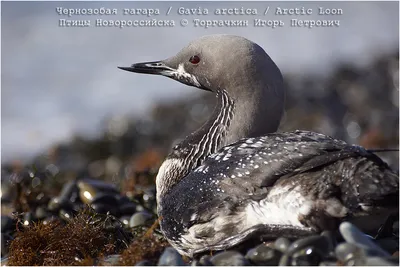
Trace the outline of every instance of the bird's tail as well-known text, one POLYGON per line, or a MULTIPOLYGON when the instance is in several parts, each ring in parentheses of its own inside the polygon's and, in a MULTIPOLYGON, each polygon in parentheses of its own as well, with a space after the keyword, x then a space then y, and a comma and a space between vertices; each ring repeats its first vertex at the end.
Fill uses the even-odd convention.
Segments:
POLYGON ((342 195, 342 201, 345 206, 349 208, 350 212, 349 217, 351 217, 352 221, 365 231, 370 232, 377 229, 391 213, 398 212, 399 206, 399 177, 397 173, 390 169, 387 165, 380 162, 365 158, 351 158, 340 162, 343 164, 342 175, 347 176, 344 183, 340 184, 342 195))

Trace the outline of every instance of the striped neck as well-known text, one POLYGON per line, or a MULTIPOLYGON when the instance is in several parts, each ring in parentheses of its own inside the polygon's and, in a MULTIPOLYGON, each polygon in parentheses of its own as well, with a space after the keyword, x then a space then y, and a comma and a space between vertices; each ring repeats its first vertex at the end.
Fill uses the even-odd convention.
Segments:
POLYGON ((161 197, 168 193, 170 189, 189 173, 193 169, 200 165, 207 156, 215 152, 226 144, 226 136, 234 114, 234 102, 225 90, 220 90, 216 92, 217 100, 217 104, 212 114, 205 124, 196 131, 185 138, 182 142, 175 146, 161 166, 156 179, 157 193, 157 201, 159 202, 161 197))

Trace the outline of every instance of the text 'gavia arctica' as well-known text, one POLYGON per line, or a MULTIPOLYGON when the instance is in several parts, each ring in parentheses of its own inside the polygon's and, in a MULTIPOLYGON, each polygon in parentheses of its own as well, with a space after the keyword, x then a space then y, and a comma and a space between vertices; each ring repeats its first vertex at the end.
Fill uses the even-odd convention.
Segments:
MULTIPOLYGON (((175 56, 162 61, 134 64, 130 67, 119 68, 133 72, 166 76, 188 85, 213 92, 217 98, 217 105, 211 116, 203 126, 176 145, 161 166, 156 179, 158 210, 161 228, 169 242, 182 254, 192 256, 203 251, 226 249, 247 239, 256 232, 272 236, 285 235, 302 235, 337 228, 340 221, 358 219, 364 216, 381 215, 393 210, 398 210, 399 178, 378 156, 358 146, 354 146, 322 134, 305 131, 274 133, 278 128, 284 107, 284 91, 283 80, 280 70, 260 46, 242 37, 229 35, 209 35, 193 41, 175 56)), ((365 224, 359 228, 367 228, 365 224)))

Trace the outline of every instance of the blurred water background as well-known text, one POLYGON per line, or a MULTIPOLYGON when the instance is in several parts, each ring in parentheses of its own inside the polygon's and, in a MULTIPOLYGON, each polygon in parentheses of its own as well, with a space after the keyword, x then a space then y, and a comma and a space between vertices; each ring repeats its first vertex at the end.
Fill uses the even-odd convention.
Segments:
MULTIPOLYGON (((18 160, 28 161, 57 144, 71 142, 77 135, 87 138, 101 138, 106 130, 116 124, 125 129, 122 125, 139 119, 159 128, 159 122, 151 124, 155 111, 169 103, 172 110, 182 109, 182 105, 192 108, 190 113, 179 112, 179 114, 195 114, 186 118, 192 125, 186 128, 185 123, 179 124, 179 129, 168 129, 171 135, 185 134, 206 117, 205 107, 198 101, 183 101, 175 105, 175 101, 192 99, 201 96, 202 92, 161 77, 129 74, 117 69, 117 65, 129 65, 135 62, 162 59, 173 55, 190 40, 206 34, 223 33, 242 35, 260 44, 277 63, 289 84, 287 109, 288 115, 283 125, 285 131, 296 127, 287 125, 292 109, 298 109, 296 121, 321 115, 319 125, 299 125, 357 143, 359 138, 374 127, 387 134, 386 126, 397 132, 398 108, 398 70, 397 57, 399 34, 398 3, 392 2, 222 2, 2 2, 2 163, 18 160), (98 19, 171 19, 176 21, 176 27, 96 27, 94 21, 98 19), (194 27, 192 23, 182 28, 178 22, 182 19, 250 19, 249 27, 194 27), (56 7, 71 8, 118 8, 118 16, 63 16, 56 12, 56 7), (309 29, 289 26, 290 18, 340 20, 340 27, 309 29), (258 16, 212 16, 214 8, 257 8, 258 16), (280 16, 272 14, 276 7, 287 8, 304 7, 313 9, 313 16, 280 16), (254 18, 283 20, 287 24, 279 29, 253 27, 251 22, 254 18), (123 8, 158 8, 162 14, 155 16, 123 15, 123 8), (59 19, 91 20, 91 27, 59 27, 59 19), (177 11, 179 7, 208 9, 211 15, 181 16, 177 11), (317 16, 317 7, 340 8, 345 12, 339 16, 317 16), (269 5, 270 10, 267 16, 261 15, 269 5), (166 16, 168 7, 172 7, 170 15, 166 16)), ((124 148, 134 152, 133 147, 128 144, 124 148)), ((139 131, 152 131, 151 129, 139 127, 139 131)), ((171 120, 183 120, 172 116, 171 120)), ((125 131, 124 135, 133 136, 125 131)))

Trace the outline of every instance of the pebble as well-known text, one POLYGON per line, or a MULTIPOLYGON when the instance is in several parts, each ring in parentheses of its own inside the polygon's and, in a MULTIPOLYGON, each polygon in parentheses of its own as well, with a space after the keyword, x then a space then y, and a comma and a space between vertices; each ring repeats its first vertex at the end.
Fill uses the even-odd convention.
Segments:
POLYGON ((337 262, 335 261, 324 261, 320 262, 319 266, 337 266, 337 262))
POLYGON ((182 266, 186 265, 181 256, 175 249, 171 247, 167 247, 162 254, 157 264, 159 266, 182 266))
POLYGON ((103 181, 99 180, 91 179, 82 179, 84 180, 80 180, 77 184, 79 189, 79 196, 82 202, 86 204, 91 204, 94 199, 100 194, 104 194, 115 195, 119 194, 119 192, 114 184, 107 183, 103 181))
POLYGON ((115 195, 98 193, 95 197, 93 197, 91 204, 106 204, 112 206, 118 207, 119 205, 119 203, 115 195))
POLYGON ((213 265, 220 266, 242 266, 249 265, 248 261, 245 259, 243 255, 236 251, 226 251, 219 253, 214 256, 210 259, 213 265))
POLYGON ((136 208, 136 212, 139 212, 147 210, 141 205, 137 205, 136 208))
POLYGON ((204 265, 200 264, 198 260, 192 260, 191 264, 189 265, 192 266, 202 266, 204 265))
POLYGON ((365 263, 365 252, 360 248, 353 244, 347 243, 340 243, 335 249, 335 254, 338 260, 345 265, 364 265, 365 263))
POLYGON ((296 266, 314 266, 318 265, 322 261, 323 255, 319 249, 315 247, 310 247, 296 252, 292 255, 291 264, 289 265, 296 266))
POLYGON ((77 183, 74 179, 74 181, 67 182, 63 187, 58 197, 61 201, 59 202, 67 202, 76 203, 77 201, 81 201, 79 199, 79 190, 77 184, 77 183))
POLYGON ((35 201, 38 205, 43 206, 44 206, 49 202, 50 198, 50 197, 42 192, 40 193, 36 196, 35 201))
POLYGON ((129 226, 129 224, 130 216, 123 216, 118 219, 123 223, 124 226, 129 226))
POLYGON ((66 221, 68 221, 72 220, 73 216, 74 215, 72 211, 63 209, 62 208, 59 212, 59 214, 60 218, 61 218, 66 221))
POLYGON ((276 239, 274 243, 274 248, 283 253, 285 253, 286 252, 290 245, 290 241, 287 238, 281 237, 277 239, 276 239))
POLYGON ((9 249, 9 242, 14 239, 12 236, 6 233, 1 233, 1 256, 3 257, 7 255, 8 255, 9 249))
POLYGON ((326 236, 318 235, 313 235, 308 237, 302 238, 295 241, 289 246, 284 254, 279 261, 279 265, 284 265, 286 266, 291 264, 294 265, 314 265, 318 264, 321 260, 323 255, 328 253, 329 245, 329 241, 326 236))
POLYGON ((204 265, 200 264, 198 260, 192 260, 192 263, 191 261, 190 266, 202 266, 204 265))
POLYGON ((144 204, 145 207, 150 209, 155 203, 156 201, 155 195, 156 197, 156 191, 155 187, 150 187, 146 189, 145 188, 144 192, 143 196, 142 196, 144 204))
POLYGON ((42 220, 48 216, 48 214, 46 210, 43 206, 38 206, 40 207, 37 207, 35 212, 35 216, 38 220, 42 220))
POLYGON ((132 201, 125 195, 118 194, 117 196, 116 194, 116 197, 118 201, 118 205, 121 206, 127 203, 132 203, 132 201))
POLYGON ((307 237, 297 240, 290 245, 286 252, 286 254, 291 255, 298 251, 306 248, 311 246, 320 249, 321 253, 325 253, 324 254, 328 252, 329 245, 329 241, 328 240, 325 236, 319 235, 315 235, 307 237))
POLYGON ((212 256, 208 255, 203 255, 199 260, 199 264, 203 266, 209 266, 213 265, 211 261, 212 256))
POLYGON ((394 261, 390 261, 384 258, 380 257, 367 257, 366 260, 366 265, 371 266, 399 266, 399 262, 397 258, 396 262, 394 261))
POLYGON ((151 220, 153 217, 153 215, 145 211, 140 211, 142 212, 138 212, 132 215, 129 221, 129 227, 134 227, 142 225, 145 225, 147 221, 151 220))
POLYGON ((385 251, 372 241, 372 239, 367 236, 356 227, 352 224, 348 222, 344 222, 340 224, 339 230, 343 237, 348 243, 353 244, 359 247, 367 250, 374 253, 375 255, 373 256, 378 256, 387 257, 391 255, 385 251))
POLYGON ((1 233, 7 232, 9 231, 13 231, 15 227, 15 223, 11 217, 3 215, 1 215, 1 233))
POLYGON ((57 197, 53 197, 49 202, 47 208, 50 211, 58 211, 61 209, 71 209, 73 205, 72 204, 68 199, 57 197))
POLYGON ((100 264, 98 265, 105 266, 114 266, 118 265, 121 255, 117 254, 112 254, 114 255, 109 255, 101 259, 100 264))
POLYGON ((34 217, 32 213, 30 212, 26 212, 23 217, 22 221, 22 225, 25 227, 27 227, 31 225, 32 225, 33 222, 35 218, 34 217))
POLYGON ((118 207, 114 205, 110 205, 105 203, 96 203, 89 205, 98 213, 103 214, 107 214, 108 211, 111 215, 117 216, 119 215, 118 212, 118 207))
POLYGON ((47 217, 41 222, 45 225, 52 222, 58 221, 60 220, 59 217, 53 216, 54 215, 47 217))
POLYGON ((128 203, 126 203, 121 206, 120 205, 119 211, 120 215, 130 215, 130 216, 136 212, 136 205, 134 203, 130 202, 128 203))
POLYGON ((245 258, 246 258, 253 263, 257 265, 267 265, 269 266, 278 264, 281 256, 282 254, 281 252, 274 249, 263 244, 261 244, 256 247, 249 250, 246 255, 245 258))

